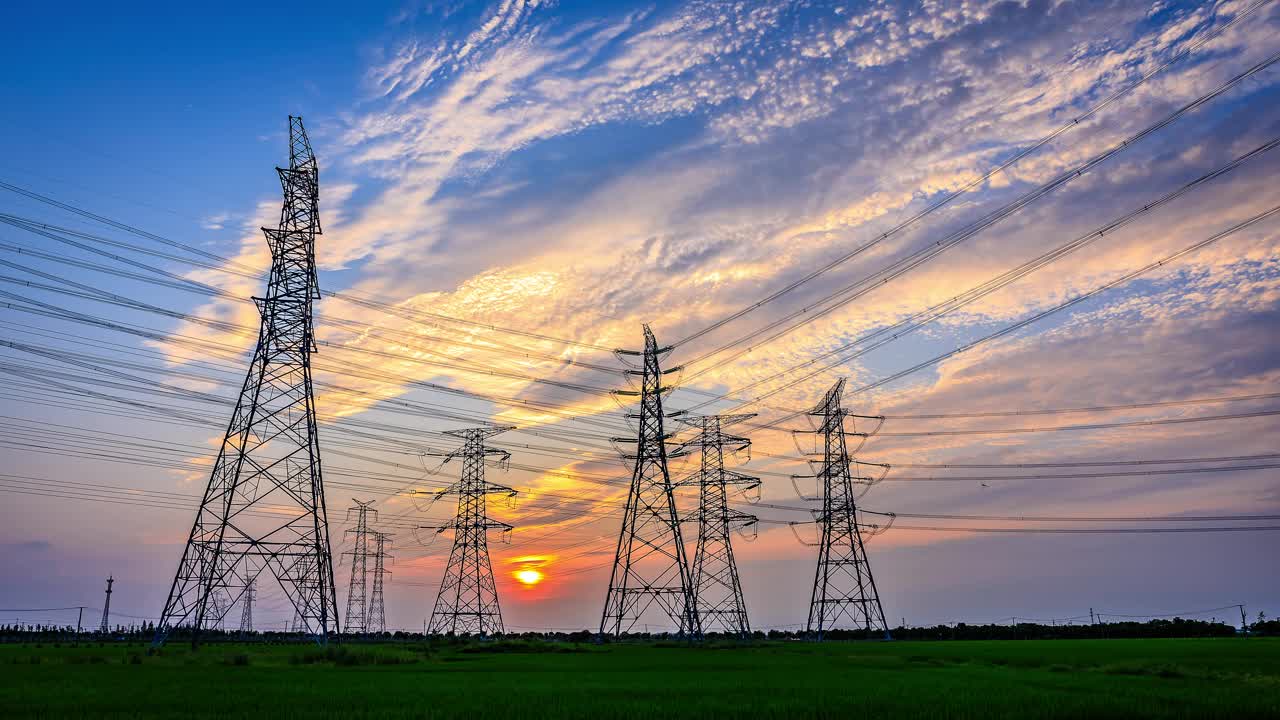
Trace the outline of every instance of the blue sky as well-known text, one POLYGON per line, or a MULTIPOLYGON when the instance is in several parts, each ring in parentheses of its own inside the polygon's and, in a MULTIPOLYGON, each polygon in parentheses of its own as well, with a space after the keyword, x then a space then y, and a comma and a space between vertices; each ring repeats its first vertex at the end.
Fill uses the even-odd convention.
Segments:
MULTIPOLYGON (((1266 2, 1224 31, 1252 2, 591 3, 489 2, 191 9, 17 6, 0 38, 5 104, 0 110, 0 179, 257 268, 268 258, 258 226, 271 223, 280 199, 272 166, 286 162, 286 115, 304 115, 322 167, 321 285, 472 321, 610 347, 635 345, 645 321, 667 342, 686 337, 864 245, 957 190, 956 200, 770 303, 677 349, 670 362, 682 364, 767 327, 957 233, 1163 119, 1279 50, 1280 12, 1266 2), (1007 169, 971 187, 970 183, 1119 91, 1122 96, 1007 169)), ((1269 66, 906 274, 790 331, 710 370, 728 350, 688 369, 693 389, 721 393, 778 375, 740 399, 777 389, 758 409, 764 421, 810 405, 842 374, 857 389, 1088 291, 1271 207, 1280 155, 1272 150, 1012 285, 817 377, 788 387, 805 361, 951 298, 1148 203, 1280 135, 1277 67, 1269 66)), ((1018 332, 849 399, 860 411, 902 415, 1113 405, 1270 393, 1280 373, 1273 348, 1280 291, 1274 218, 1018 332)), ((1276 548, 1275 533, 1135 536, 993 535, 895 530, 875 539, 872 558, 890 616, 918 622, 1033 615, 1070 617, 1091 606, 1153 614, 1243 602, 1280 612, 1280 584, 1256 569, 1276 548)), ((55 407, 28 382, 0 396, 6 417, 58 424, 38 432, 129 433, 172 444, 163 468, 36 452, 12 441, 0 451, 12 473, 177 494, 159 509, 5 492, 0 511, 0 572, 28 574, 30 584, 0 589, 0 607, 92 603, 105 572, 114 572, 122 611, 155 615, 193 512, 177 508, 205 482, 195 451, 217 440, 217 430, 112 415, 110 399, 93 408, 55 407)), ((616 365, 611 355, 495 331, 460 334, 330 298, 321 303, 319 379, 367 394, 320 390, 320 413, 441 431, 459 423, 398 413, 388 399, 453 406, 552 434, 583 429, 558 417, 425 390, 414 381, 545 403, 622 428, 613 400, 529 381, 528 376, 611 388, 620 379, 547 357, 616 365), (431 353, 513 374, 505 377, 420 364, 431 353)), ((1256 514, 1278 510, 1280 487, 1269 470, 1063 481, 882 482, 863 501, 875 510, 986 515, 1256 514)), ((511 625, 590 625, 603 599, 614 520, 581 521, 618 501, 611 488, 515 469, 507 481, 528 489, 526 502, 502 517, 523 529, 494 553, 511 625), (540 557, 549 579, 537 589, 519 588, 505 571, 540 557), (554 506, 556 493, 580 496, 573 506, 554 506)), ((863 456, 904 464, 1066 462, 1266 454, 1278 423, 1262 417, 1098 432, 874 438, 863 456)), ((251 339, 187 321, 46 291, 24 290, 32 298, 118 321, 218 342, 229 354, 197 358, 181 347, 13 309, 0 310, 2 337, 149 365, 174 385, 233 396, 251 339)), ((756 625, 785 625, 803 617, 810 554, 785 527, 771 526, 738 553, 756 625)), ((48 260, 0 258, 186 314, 254 326, 252 307, 48 260)), ((886 423, 886 433, 1148 420, 1268 410, 1265 400, 1088 414, 886 423)), ((432 601, 447 541, 424 547, 404 533, 387 608, 391 624, 416 628, 432 601)), ((146 245, 146 240, 7 192, 0 212, 146 245)), ((241 298, 262 292, 260 281, 152 257, 145 261, 241 298)), ((620 464, 549 441, 559 452, 516 461, 578 473, 626 474, 620 464)), ((786 434, 760 432, 757 455, 749 468, 797 473, 786 434)), ((0 242, 103 262, 72 247, 1 225, 0 242)), ((386 517, 439 517, 400 495, 377 496, 386 517)), ((439 479, 385 466, 359 467, 429 489, 439 479)), ((764 496, 774 503, 799 503, 787 481, 769 480, 764 496)), ((330 492, 335 519, 359 486, 330 492)), ((65 366, 8 349, 3 361, 65 366)), ((707 398, 677 390, 671 404, 685 408, 707 398)), ((226 408, 190 405, 221 425, 226 408)), ((326 419, 321 439, 346 437, 326 419)), ((419 466, 412 452, 383 459, 419 466)))

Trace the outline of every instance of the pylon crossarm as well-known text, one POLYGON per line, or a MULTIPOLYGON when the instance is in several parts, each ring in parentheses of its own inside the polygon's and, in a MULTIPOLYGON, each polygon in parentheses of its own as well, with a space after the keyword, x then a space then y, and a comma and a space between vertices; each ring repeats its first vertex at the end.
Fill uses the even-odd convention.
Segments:
POLYGON ((753 486, 758 487, 762 480, 757 476, 748 475, 732 470, 724 470, 724 482, 729 485, 734 485, 753 486))
POLYGON ((805 495, 804 491, 800 487, 797 481, 800 479, 812 479, 820 476, 815 475, 791 475, 790 479, 796 494, 799 499, 806 501, 816 501, 822 499, 816 494, 812 496, 805 495))
POLYGON ((869 485, 875 485, 882 481, 887 475, 891 468, 890 464, 880 463, 867 463, 854 461, 854 464, 859 466, 866 465, 880 468, 878 475, 872 476, 859 476, 852 478, 856 481, 862 482, 869 485))
POLYGON ((801 536, 796 528, 801 525, 809 525, 813 523, 805 523, 792 521, 787 523, 788 528, 789 527, 796 539, 801 545, 817 547, 822 544, 819 542, 814 542, 806 540, 801 536))

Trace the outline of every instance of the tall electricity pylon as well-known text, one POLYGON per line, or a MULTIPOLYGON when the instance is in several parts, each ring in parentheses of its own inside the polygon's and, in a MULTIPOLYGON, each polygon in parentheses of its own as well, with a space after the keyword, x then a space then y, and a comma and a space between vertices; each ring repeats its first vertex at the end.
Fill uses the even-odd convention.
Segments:
POLYGON ((508 451, 486 447, 486 438, 515 428, 507 427, 485 427, 446 432, 464 440, 464 445, 447 456, 446 462, 462 457, 463 466, 460 480, 437 493, 437 497, 452 493, 459 495, 455 520, 441 526, 426 528, 442 532, 453 529, 454 540, 448 563, 427 630, 433 634, 470 633, 482 635, 503 634, 504 627, 488 549, 488 531, 495 528, 508 533, 513 526, 488 518, 486 500, 488 494, 503 494, 512 499, 517 492, 513 488, 485 481, 486 458, 495 457, 504 469, 510 458, 508 451))
POLYGON ((385 552, 390 542, 391 535, 381 532, 375 532, 375 556, 373 573, 373 581, 368 614, 366 632, 380 634, 386 632, 384 589, 384 577, 391 572, 385 569, 386 561, 391 558, 385 552))
POLYGON ((105 634, 110 632, 109 616, 111 595, 113 591, 112 589, 114 580, 113 576, 109 576, 106 587, 104 604, 102 617, 99 632, 105 634))
POLYGON ((820 418, 820 426, 813 433, 821 434, 823 443, 822 460, 815 463, 821 491, 822 509, 815 519, 820 529, 819 553, 806 631, 818 639, 843 621, 871 635, 881 633, 888 638, 888 626, 866 554, 863 529, 859 524, 846 436, 865 437, 865 434, 845 432, 845 419, 852 416, 840 405, 844 382, 842 378, 825 395, 823 399, 809 414, 820 418))
POLYGON ((256 594, 256 583, 251 583, 246 590, 242 597, 242 609, 239 628, 241 634, 251 633, 253 629, 253 607, 256 594))
POLYGON ((343 554, 351 557, 351 570, 344 626, 345 632, 361 634, 368 631, 368 599, 367 590, 370 529, 368 523, 368 517, 371 511, 376 518, 377 511, 371 509, 373 501, 352 500, 356 505, 348 509, 348 521, 353 511, 356 515, 356 526, 345 531, 355 536, 353 549, 343 554))
POLYGON ((751 445, 748 438, 725 434, 723 427, 751 418, 753 414, 678 417, 678 421, 699 429, 698 435, 683 444, 682 449, 698 449, 701 453, 700 467, 691 477, 676 484, 696 486, 699 490, 698 535, 691 573, 699 618, 704 632, 716 630, 746 638, 751 632, 731 540, 731 531, 753 525, 758 521, 755 516, 728 508, 728 495, 730 486, 746 491, 759 488, 760 480, 725 468, 725 450, 733 453, 745 450, 751 445))
MULTIPOLYGON (((659 348, 651 329, 645 325, 643 351, 615 351, 621 356, 641 356, 643 369, 626 371, 641 378, 641 389, 637 391, 614 391, 621 396, 640 396, 639 412, 628 413, 628 417, 638 421, 638 438, 615 438, 616 442, 637 442, 636 453, 623 455, 635 463, 601 621, 600 634, 619 636, 632 630, 654 603, 683 635, 700 636, 702 630, 698 615, 694 588, 686 555, 669 472, 666 442, 671 436, 665 432, 662 396, 672 388, 662 385, 664 376, 679 371, 679 367, 661 371, 659 360, 670 348, 659 348)), ((682 453, 677 449, 670 457, 682 453)))
POLYGON ((254 300, 262 317, 257 345, 158 624, 157 645, 179 626, 191 627, 193 644, 203 629, 222 623, 210 600, 214 594, 226 593, 230 602, 218 603, 221 614, 234 604, 261 573, 274 577, 297 612, 305 630, 323 644, 338 629, 336 594, 321 469, 310 357, 315 350, 312 311, 319 294, 315 258, 315 239, 321 232, 318 216, 318 167, 301 118, 289 116, 290 160, 288 168, 277 168, 284 199, 278 228, 263 228, 272 258, 266 295, 254 300))

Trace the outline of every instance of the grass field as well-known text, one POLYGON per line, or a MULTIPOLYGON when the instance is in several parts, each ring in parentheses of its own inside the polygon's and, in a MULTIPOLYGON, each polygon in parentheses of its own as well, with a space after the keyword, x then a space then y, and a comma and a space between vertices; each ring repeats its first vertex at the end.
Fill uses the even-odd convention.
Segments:
POLYGON ((414 643, 320 649, 313 646, 209 645, 195 651, 174 644, 149 657, 144 646, 0 645, 0 717, 170 716, 175 717, 269 717, 608 718, 761 717, 784 718, 1146 718, 1169 717, 1280 718, 1280 639, 1228 639, 838 643, 764 643, 746 647, 696 647, 653 645, 582 646, 515 642, 446 647, 414 643))

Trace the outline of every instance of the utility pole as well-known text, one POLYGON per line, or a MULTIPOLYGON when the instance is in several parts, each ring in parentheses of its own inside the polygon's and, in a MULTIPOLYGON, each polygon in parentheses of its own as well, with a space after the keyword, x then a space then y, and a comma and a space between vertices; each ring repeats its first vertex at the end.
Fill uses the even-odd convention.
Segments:
POLYGON ((454 542, 429 625, 429 631, 434 634, 473 633, 483 636, 505 632, 488 549, 488 531, 495 528, 505 533, 512 531, 512 525, 488 518, 486 500, 488 494, 503 494, 513 499, 517 491, 507 486, 486 482, 484 464, 489 457, 498 457, 498 464, 505 469, 510 460, 510 452, 485 446, 485 439, 514 428, 489 426, 445 433, 465 440, 463 446, 448 455, 445 463, 461 457, 463 466, 460 480, 437 493, 437 497, 451 493, 459 495, 455 519, 446 525, 430 528, 440 533, 450 529, 454 531, 454 542))
POLYGON ((637 446, 634 454, 625 453, 623 458, 635 461, 600 626, 600 635, 620 636, 630 631, 655 603, 680 633, 698 638, 702 631, 690 568, 686 556, 668 465, 668 458, 681 454, 679 450, 668 455, 662 398, 673 387, 663 385, 663 378, 681 368, 660 369, 660 360, 671 348, 659 348, 651 329, 644 325, 644 351, 615 350, 619 358, 642 357, 642 369, 626 371, 628 375, 641 377, 641 389, 637 391, 615 390, 614 395, 640 398, 639 411, 626 414, 638 424, 636 438, 615 438, 615 442, 634 442, 637 446))
POLYGON ((108 577, 105 593, 105 597, 102 617, 99 632, 105 635, 110 632, 109 617, 112 588, 114 580, 112 575, 108 577))
POLYGON ((250 584, 242 597, 242 610, 239 628, 239 632, 243 635, 252 632, 253 628, 253 606, 256 594, 256 582, 250 584))
POLYGON ((354 548, 344 554, 351 557, 351 569, 345 619, 345 632, 359 634, 368 633, 367 588, 370 530, 368 524, 368 517, 371 511, 376 519, 377 511, 370 509, 374 501, 361 501, 353 499, 355 506, 348 509, 347 519, 350 520, 352 512, 356 512, 356 526, 347 530, 348 535, 354 533, 354 548))
POLYGON ((682 450, 700 450, 701 456, 700 467, 691 477, 675 484, 679 486, 695 486, 699 489, 698 534, 691 574, 697 611, 703 633, 717 629, 746 639, 751 632, 731 540, 731 531, 754 525, 758 521, 755 516, 728 508, 728 488, 733 485, 746 491, 760 487, 760 479, 726 469, 724 458, 726 448, 731 452, 745 451, 750 445, 749 439, 724 433, 722 428, 756 416, 752 414, 735 415, 679 416, 678 421, 699 429, 698 435, 681 445, 682 450))
POLYGON ((1248 634, 1249 629, 1246 616, 1245 607, 1243 604, 1239 604, 1238 607, 1240 614, 1242 623, 1241 628, 1241 632, 1244 636, 1248 634))
POLYGON ((373 582, 366 631, 372 633, 381 634, 386 632, 384 592, 384 576, 391 574, 385 567, 387 558, 386 551, 391 535, 377 531, 374 535, 376 548, 373 575, 373 582))
POLYGON ((823 445, 822 459, 817 464, 817 477, 821 486, 822 509, 816 520, 820 528, 819 553, 806 632, 821 640, 825 632, 845 620, 870 635, 874 633, 889 637, 887 623, 865 550, 864 530, 859 521, 846 437, 852 435, 865 438, 867 434, 845 432, 845 420, 852 416, 840 404, 845 380, 841 379, 825 395, 823 399, 809 414, 820 419, 820 426, 813 432, 822 435, 823 445))
POLYGON ((223 620, 210 614, 212 596, 222 591, 231 595, 222 612, 240 599, 259 574, 273 576, 292 603, 306 632, 323 645, 338 629, 337 606, 320 457, 310 357, 316 348, 313 326, 313 304, 319 297, 314 243, 320 232, 318 166, 301 118, 289 116, 290 161, 287 168, 277 168, 284 198, 278 227, 263 229, 273 258, 265 297, 254 299, 262 321, 253 357, 197 513, 158 625, 155 643, 162 644, 175 627, 190 627, 194 647, 202 630, 223 620), (254 512, 269 507, 270 513, 254 512))

